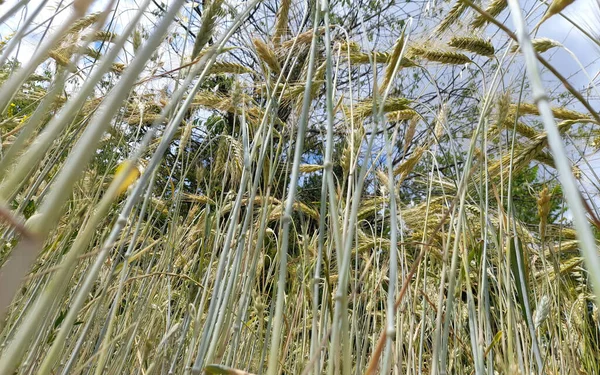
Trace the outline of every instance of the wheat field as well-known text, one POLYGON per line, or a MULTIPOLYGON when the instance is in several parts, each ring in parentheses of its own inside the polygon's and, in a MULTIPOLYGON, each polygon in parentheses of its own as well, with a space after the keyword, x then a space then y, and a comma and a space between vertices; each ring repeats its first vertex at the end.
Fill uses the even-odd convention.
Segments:
POLYGON ((0 374, 303 374, 435 374, 600 374, 600 225, 598 159, 600 128, 598 74, 600 55, 600 2, 588 0, 589 12, 576 12, 586 0, 525 1, 507 0, 473 0, 385 2, 320 0, 218 0, 157 2, 153 0, 6 0, 0 7, 0 374), (576 35, 588 52, 583 54, 569 47, 567 35, 576 35), (548 36, 563 24, 564 41, 548 36))

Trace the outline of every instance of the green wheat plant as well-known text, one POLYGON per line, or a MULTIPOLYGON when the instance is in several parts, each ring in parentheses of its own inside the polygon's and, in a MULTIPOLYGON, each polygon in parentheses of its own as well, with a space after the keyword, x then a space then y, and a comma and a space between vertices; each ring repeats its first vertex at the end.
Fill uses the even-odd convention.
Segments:
POLYGON ((597 158, 600 118, 597 111, 595 65, 561 39, 545 36, 546 27, 562 17, 592 47, 600 44, 595 24, 569 18, 574 1, 543 3, 514 1, 417 3, 372 2, 354 6, 330 0, 304 2, 291 0, 130 2, 33 0, 3 3, 0 22, 0 374, 304 374, 596 374, 600 365, 600 268, 597 158), (577 72, 565 74, 561 58, 569 58, 577 72))

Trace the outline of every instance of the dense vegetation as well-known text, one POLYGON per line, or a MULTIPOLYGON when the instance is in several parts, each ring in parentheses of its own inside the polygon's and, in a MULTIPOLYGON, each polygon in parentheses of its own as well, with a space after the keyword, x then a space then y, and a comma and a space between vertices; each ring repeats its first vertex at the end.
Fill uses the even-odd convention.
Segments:
POLYGON ((204 0, 201 4, 181 0, 128 2, 76 0, 72 3, 38 0, 0 5, 0 146, 0 374, 390 374, 597 374, 600 368, 600 261, 597 242, 600 214, 594 192, 600 183, 594 169, 600 144, 597 77, 587 71, 598 67, 600 32, 593 17, 569 19, 570 0, 519 4, 514 0, 430 2, 204 0), (564 17, 596 56, 582 63, 562 43, 542 36, 545 24, 564 17), (580 69, 569 77, 555 67, 554 52, 562 49, 580 69), (586 77, 586 88, 572 81, 586 77))

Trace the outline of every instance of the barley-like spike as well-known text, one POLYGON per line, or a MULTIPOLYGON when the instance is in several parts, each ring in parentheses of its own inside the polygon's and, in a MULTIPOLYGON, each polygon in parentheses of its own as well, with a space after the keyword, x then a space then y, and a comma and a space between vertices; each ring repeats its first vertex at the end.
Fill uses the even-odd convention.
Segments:
POLYGON ((302 173, 312 173, 320 170, 324 168, 323 167, 322 165, 312 164, 303 164, 299 166, 299 171, 302 173))
POLYGON ((224 0, 213 0, 205 11, 205 12, 202 18, 202 23, 199 30, 196 35, 196 39, 194 45, 192 53, 192 59, 196 58, 200 52, 209 41, 214 29, 217 18, 222 14, 222 10, 221 6, 224 0))
POLYGON ((511 98, 511 94, 509 90, 508 90, 504 92, 503 92, 498 101, 497 106, 497 121, 499 124, 503 124, 505 122, 508 112, 510 108, 511 98))
POLYGON ((276 46, 280 45, 282 36, 286 34, 288 30, 288 25, 289 13, 292 1, 290 0, 283 0, 277 11, 275 26, 275 28, 272 40, 274 45, 276 46))
POLYGON ((253 71, 245 66, 240 64, 229 62, 217 62, 213 64, 210 70, 210 73, 213 74, 230 73, 234 74, 249 73, 253 71))
MULTIPOLYGON (((195 95, 192 107, 203 107, 216 110, 225 111, 231 113, 237 113, 239 110, 239 103, 250 103, 253 101, 247 96, 240 94, 236 101, 236 105, 234 105, 233 98, 228 96, 221 95, 206 91, 202 91, 195 95)), ((255 122, 258 118, 262 118, 264 115, 263 111, 255 106, 246 104, 244 104, 249 106, 246 109, 246 114, 251 122, 255 122)))
POLYGON ((450 10, 448 14, 440 24, 436 30, 437 35, 438 34, 442 33, 446 30, 453 24, 454 24, 467 8, 466 4, 459 0, 458 0, 450 10))
POLYGON ((573 165, 572 167, 572 171, 573 175, 577 180, 581 180, 582 176, 582 171, 580 167, 576 165, 573 165))
POLYGON ((544 22, 554 15, 558 14, 559 13, 564 10, 567 6, 571 5, 575 0, 553 0, 553 1, 542 18, 534 28, 535 31, 543 22, 544 22))
POLYGON ((83 54, 88 56, 93 59, 97 59, 96 60, 100 59, 101 55, 100 51, 97 50, 93 48, 88 47, 83 50, 83 54))
POLYGON ((534 48, 538 53, 542 53, 545 52, 550 49, 556 47, 562 47, 562 44, 554 40, 547 38, 537 38, 532 40, 532 43, 534 48))
POLYGON ((192 132, 192 128, 193 128, 192 122, 188 122, 184 121, 182 122, 183 128, 183 132, 180 139, 179 148, 179 153, 181 154, 185 149, 188 145, 192 132))
POLYGON ((447 51, 436 49, 432 49, 417 47, 411 47, 411 55, 418 56, 430 61, 437 62, 445 64, 453 64, 460 65, 472 62, 466 55, 457 52, 447 51))
POLYGON ((406 154, 411 144, 415 134, 417 125, 420 119, 420 116, 416 115, 411 119, 411 120, 404 136, 404 142, 403 153, 406 154))
MULTIPOLYGON (((390 55, 387 61, 387 66, 385 72, 383 81, 381 87, 382 94, 392 79, 393 74, 403 48, 405 44, 404 35, 404 31, 396 42, 390 55)), ((403 62, 404 58, 401 62, 401 67, 403 62)))
POLYGON ((403 180, 414 168, 421 159, 426 149, 425 147, 418 147, 411 156, 406 159, 400 164, 393 169, 394 176, 400 176, 400 180, 403 180))
MULTIPOLYGON (((513 164, 513 171, 517 171, 522 169, 528 165, 533 160, 537 158, 542 153, 543 149, 547 146, 548 142, 546 133, 542 133, 538 135, 522 149, 515 153, 513 164)), ((568 131, 571 126, 583 120, 566 120, 559 123, 557 126, 560 133, 568 131)), ((490 167, 490 175, 493 175, 499 171, 499 167, 501 164, 506 165, 510 162, 510 155, 506 155, 502 161, 497 162, 494 166, 490 167)), ((504 173, 508 173, 507 169, 504 173)))
POLYGON ((402 110, 407 108, 407 106, 411 101, 408 99, 400 97, 395 97, 397 98, 391 97, 393 98, 388 98, 385 102, 383 106, 383 110, 385 113, 402 110))
POLYGON ((78 33, 83 30, 92 25, 99 19, 100 13, 96 12, 98 13, 93 13, 81 18, 72 24, 67 33, 68 34, 74 34, 78 33))
POLYGON ((110 42, 114 41, 117 37, 118 35, 114 33, 107 31, 106 31, 101 30, 94 33, 91 38, 91 41, 101 41, 110 42))
POLYGON ((61 51, 50 51, 48 54, 51 59, 55 60, 56 64, 65 68, 69 71, 71 72, 75 72, 76 68, 70 60, 69 57, 62 54, 61 51))
MULTIPOLYGON (((585 114, 570 110, 563 107, 553 107, 552 110, 554 117, 563 120, 570 120, 574 121, 579 120, 588 120, 591 118, 585 114)), ((518 107, 520 116, 525 115, 539 115, 539 111, 537 105, 529 103, 521 103, 518 107)), ((511 105, 510 113, 514 115, 517 109, 517 105, 511 105)))
POLYGON ((417 114, 416 110, 410 109, 405 109, 401 110, 393 111, 387 113, 388 122, 389 121, 396 121, 413 119, 417 114))
POLYGON ((138 115, 131 116, 127 119, 127 123, 130 125, 147 125, 151 124, 156 120, 161 118, 160 114, 154 114, 150 113, 148 114, 144 114, 143 118, 138 115))
POLYGON ((484 56, 491 56, 495 54, 495 50, 491 42, 485 40, 481 38, 473 37, 453 37, 448 44, 449 46, 465 50, 484 56))
MULTIPOLYGON (((387 99, 383 105, 382 109, 384 113, 394 112, 409 109, 407 105, 411 102, 409 99, 398 97, 393 97, 387 99)), ((356 104, 354 108, 354 112, 355 120, 361 119, 366 117, 372 114, 373 108, 373 101, 368 99, 363 101, 356 104)), ((349 115, 349 108, 345 108, 346 113, 349 115)))
POLYGON ((541 238, 544 238, 546 233, 547 221, 550 210, 550 206, 551 194, 550 194, 547 186, 545 186, 543 190, 539 193, 539 197, 537 201, 538 214, 540 218, 540 222, 539 226, 541 238))
POLYGON ((385 63, 389 58, 389 53, 375 51, 371 53, 356 52, 350 51, 350 59, 351 63, 356 64, 367 64, 371 63, 371 58, 375 62, 379 64, 385 63))
POLYGON ((533 322, 534 320, 534 326, 536 329, 540 327, 542 323, 546 320, 549 314, 550 308, 550 302, 548 296, 544 295, 541 299, 537 305, 534 315, 533 322))
MULTIPOLYGON (((530 139, 534 139, 540 135, 540 132, 537 131, 533 128, 519 121, 516 125, 515 130, 521 135, 530 139)), ((510 122, 510 126, 514 126, 514 121, 510 122)))
POLYGON ((202 91, 195 96, 193 105, 206 107, 216 109, 222 109, 226 106, 229 107, 230 100, 227 97, 209 92, 202 91))
POLYGON ((556 170, 556 166, 554 160, 552 156, 549 152, 544 151, 540 151, 535 157, 535 160, 539 161, 539 162, 548 166, 556 170))
MULTIPOLYGON (((508 5, 507 0, 493 0, 488 6, 485 10, 490 16, 494 17, 500 14, 508 5)), ((474 19, 471 23, 471 28, 479 28, 485 25, 488 21, 483 15, 477 14, 474 19)))
POLYGON ((436 117, 435 125, 433 135, 434 133, 435 140, 439 142, 439 139, 442 137, 444 129, 444 125, 446 124, 447 119, 448 107, 448 103, 443 103, 436 117))
MULTIPOLYGON (((532 44, 535 51, 542 53, 547 51, 553 48, 562 46, 562 44, 558 42, 551 39, 542 37, 543 38, 537 38, 532 40, 532 44)), ((518 43, 511 48, 510 52, 513 53, 520 51, 518 43)))
MULTIPOLYGON (((278 51, 279 54, 287 54, 290 48, 294 45, 294 41, 296 41, 295 48, 299 48, 307 45, 311 43, 313 34, 313 29, 312 29, 298 35, 297 37, 286 41, 281 44, 281 48, 278 51)), ((320 27, 316 30, 318 36, 325 31, 325 27, 320 27)))
POLYGON ((271 48, 267 44, 262 41, 258 39, 254 39, 253 42, 257 53, 260 58, 273 72, 278 73, 281 69, 277 58, 275 54, 271 48))
POLYGON ((135 30, 134 31, 132 37, 132 42, 134 53, 138 50, 142 43, 142 36, 141 32, 137 29, 135 30))
POLYGON ((377 169, 375 173, 376 176, 380 183, 380 187, 379 187, 381 195, 384 196, 386 195, 388 191, 389 181, 387 173, 379 169, 377 169))
POLYGON ((242 86, 238 80, 234 80, 231 91, 231 101, 233 106, 235 107, 239 107, 245 105, 244 100, 245 99, 243 94, 242 87, 242 86))
POLYGON ((525 137, 530 139, 534 139, 543 133, 538 131, 532 127, 522 122, 517 121, 515 126, 515 120, 514 116, 508 116, 504 115, 504 121, 501 127, 502 128, 515 131, 519 134, 525 137))
POLYGON ((125 69, 125 64, 119 63, 113 63, 111 67, 111 71, 117 74, 118 74, 122 73, 125 69))
POLYGON ((390 54, 387 52, 383 52, 375 51, 368 53, 362 52, 359 45, 353 41, 349 43, 343 43, 340 47, 342 54, 343 59, 346 60, 346 58, 349 54, 350 63, 355 64, 370 64, 372 61, 378 64, 386 63, 390 58, 390 54))

